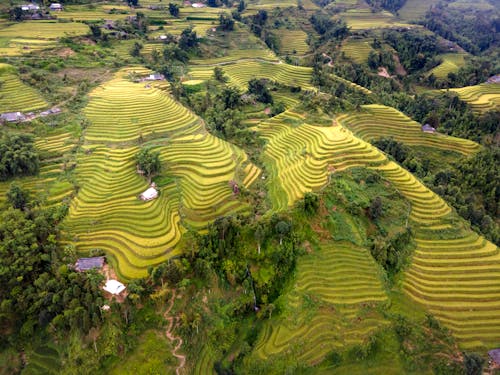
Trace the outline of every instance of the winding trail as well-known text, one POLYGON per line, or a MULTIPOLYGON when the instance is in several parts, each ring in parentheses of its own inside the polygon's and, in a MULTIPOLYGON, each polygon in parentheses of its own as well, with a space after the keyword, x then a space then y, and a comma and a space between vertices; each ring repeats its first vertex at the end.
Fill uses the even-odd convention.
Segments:
POLYGON ((183 343, 183 341, 181 337, 174 336, 173 331, 177 317, 169 316, 170 311, 173 307, 175 301, 176 295, 175 288, 172 292, 172 296, 169 305, 163 315, 163 318, 170 322, 165 332, 167 339, 173 343, 177 340, 177 343, 172 351, 173 356, 179 359, 179 365, 176 369, 176 375, 181 375, 181 370, 185 367, 186 361, 186 356, 177 353, 183 343))

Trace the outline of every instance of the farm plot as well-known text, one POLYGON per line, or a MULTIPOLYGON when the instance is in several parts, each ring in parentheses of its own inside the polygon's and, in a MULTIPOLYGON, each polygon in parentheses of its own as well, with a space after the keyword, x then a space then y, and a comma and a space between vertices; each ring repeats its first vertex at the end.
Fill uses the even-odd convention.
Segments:
POLYGON ((285 310, 281 317, 267 322, 255 346, 254 356, 264 361, 281 356, 290 356, 293 361, 304 362, 310 365, 320 362, 332 350, 344 350, 353 345, 360 344, 376 330, 387 324, 379 314, 368 308, 387 301, 387 297, 383 289, 377 266, 367 250, 348 243, 338 243, 323 245, 320 249, 300 258, 297 265, 297 276, 292 290, 283 297, 285 310))
POLYGON ((35 39, 48 40, 55 40, 65 36, 78 36, 87 34, 90 30, 88 26, 82 23, 72 22, 40 21, 25 21, 25 22, 13 24, 3 29, 0 29, 0 37, 35 39))
POLYGON ((234 63, 239 60, 252 60, 250 59, 262 60, 272 62, 279 62, 278 58, 271 50, 267 49, 249 49, 229 50, 226 55, 218 57, 205 58, 201 59, 194 59, 190 60, 190 64, 198 65, 202 65, 229 64, 234 63))
POLYGON ((304 67, 294 66, 282 63, 270 63, 258 61, 242 61, 235 64, 223 65, 222 68, 229 78, 229 83, 243 90, 247 89, 249 81, 254 78, 262 78, 272 80, 288 86, 300 86, 306 90, 315 90, 310 82, 311 80, 312 69, 308 67, 304 67))
POLYGON ((476 143, 468 140, 437 134, 429 134, 421 131, 421 125, 394 108, 376 104, 363 106, 363 112, 361 112, 347 116, 341 116, 337 120, 350 129, 357 135, 368 142, 385 137, 391 137, 406 144, 433 147, 454 151, 466 155, 479 151, 480 146, 476 143))
POLYGON ((374 41, 371 39, 357 39, 349 38, 346 43, 342 46, 341 51, 344 52, 347 57, 358 63, 362 64, 367 62, 369 54, 373 50, 370 44, 374 41))
POLYGON ((79 251, 86 252, 94 248, 100 248, 117 258, 119 271, 126 279, 145 276, 148 266, 164 261, 176 253, 176 246, 184 229, 181 225, 197 229, 203 229, 208 222, 226 214, 249 209, 233 192, 230 181, 247 186, 261 173, 247 159, 246 154, 238 148, 207 133, 201 120, 162 91, 153 87, 145 87, 145 83, 133 83, 127 77, 131 71, 140 71, 140 67, 121 71, 111 80, 93 91, 85 113, 91 123, 87 130, 85 152, 81 155, 76 172, 78 182, 81 187, 77 197, 73 202, 66 223, 68 232, 74 236, 71 240, 79 251), (145 142, 160 153, 164 171, 171 181, 160 185, 160 198, 145 203, 136 198, 147 186, 145 180, 137 174, 134 160, 138 148, 134 146, 138 141, 145 142))
POLYGON ((433 74, 436 78, 441 79, 445 79, 449 73, 456 72, 465 65, 465 57, 468 55, 465 53, 449 53, 438 56, 443 59, 442 63, 436 67, 429 71, 429 74, 433 74))
POLYGON ((309 47, 307 43, 306 44, 307 35, 304 31, 300 30, 291 30, 283 29, 278 31, 278 33, 281 39, 281 47, 280 51, 283 55, 287 54, 292 55, 304 55, 309 51, 309 47))
POLYGON ((407 0, 404 4, 402 8, 398 12, 400 17, 408 21, 413 20, 417 20, 425 15, 431 6, 437 4, 439 0, 407 0))
POLYGON ((35 39, 19 38, 12 38, 0 37, 0 56, 17 56, 26 54, 51 48, 57 46, 55 41, 35 39))
POLYGON ((327 183, 329 174, 336 170, 339 171, 350 167, 385 161, 385 157, 367 143, 352 136, 350 132, 341 127, 318 127, 306 124, 300 115, 289 111, 287 111, 271 119, 261 122, 257 129, 261 135, 267 142, 264 151, 264 161, 269 172, 268 181, 269 194, 275 210, 282 210, 292 205, 307 192, 320 189, 327 183))
POLYGON ((498 109, 500 105, 500 84, 496 84, 483 84, 453 89, 449 90, 459 94, 460 99, 468 103, 474 111, 481 113, 491 110, 498 109))
POLYGON ((398 21, 389 11, 381 11, 373 14, 369 8, 361 8, 363 9, 356 8, 339 14, 335 17, 345 20, 349 27, 353 30, 378 29, 397 27, 414 27, 414 26, 398 21))
POLYGON ((45 108, 47 109, 48 105, 43 99, 37 91, 23 83, 18 77, 15 68, 7 64, 0 64, 0 113, 7 112, 13 112, 18 111, 27 112, 45 108))
POLYGON ((417 243, 417 247, 410 266, 405 275, 404 289, 414 300, 424 305, 451 330, 463 348, 496 348, 500 339, 500 254, 496 246, 469 230, 461 230, 456 224, 452 226, 449 221, 451 211, 444 201, 428 189, 406 171, 391 161, 384 166, 376 168, 411 202, 412 207, 410 215, 417 243))

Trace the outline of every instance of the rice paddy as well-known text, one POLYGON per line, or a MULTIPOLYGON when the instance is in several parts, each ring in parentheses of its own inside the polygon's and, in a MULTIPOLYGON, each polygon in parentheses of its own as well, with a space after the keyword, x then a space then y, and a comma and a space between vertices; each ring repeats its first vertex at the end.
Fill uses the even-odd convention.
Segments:
POLYGON ((163 262, 177 253, 176 246, 185 228, 203 229, 208 222, 220 216, 249 209, 233 193, 229 183, 232 179, 239 184, 250 186, 261 172, 249 162, 245 153, 236 147, 207 133, 200 119, 176 102, 166 93, 159 89, 130 81, 127 76, 132 70, 146 75, 147 70, 135 68, 120 71, 114 78, 92 92, 90 101, 84 112, 92 125, 86 130, 84 152, 80 155, 75 173, 81 188, 72 203, 66 224, 68 232, 75 234, 71 240, 79 251, 87 252, 95 248, 101 248, 116 258, 119 273, 126 278, 140 277, 145 275, 149 266, 163 262), (160 198, 147 202, 142 202, 136 197, 148 187, 145 179, 136 172, 134 156, 138 150, 137 141, 145 142, 159 152, 167 175, 171 177, 170 182, 160 183, 160 198))
POLYGON ((468 103, 474 111, 481 113, 491 110, 498 109, 500 104, 500 84, 479 84, 481 85, 470 86, 461 88, 451 89, 449 90, 456 93, 459 95, 460 99, 468 103))
POLYGON ((402 8, 398 12, 400 17, 406 20, 417 20, 425 15, 425 13, 429 10, 431 6, 437 4, 439 0, 406 0, 402 8))
POLYGON ((341 51, 349 58, 356 62, 360 64, 367 62, 369 54, 373 50, 371 46, 372 40, 370 39, 356 39, 350 38, 342 47, 341 51))
POLYGON ((89 27, 83 23, 71 22, 41 21, 26 21, 22 23, 16 23, 0 30, 0 37, 34 39, 51 40, 55 40, 65 36, 75 36, 89 34, 89 27))
POLYGON ((309 51, 309 47, 307 43, 306 44, 307 35, 304 31, 300 30, 289 30, 283 29, 278 32, 280 36, 281 42, 281 46, 280 50, 281 54, 286 55, 296 55, 300 56, 305 54, 309 51))
POLYGON ((400 21, 395 18, 394 15, 387 11, 383 11, 374 13, 368 8, 360 8, 352 9, 335 16, 344 20, 352 30, 360 30, 379 29, 395 27, 414 27, 414 25, 410 25, 400 21))
POLYGON ((444 54, 440 56, 443 60, 441 64, 429 71, 429 74, 433 74, 436 78, 441 79, 445 79, 449 73, 453 73, 458 71, 462 67, 465 65, 465 57, 468 55, 465 53, 447 53, 449 54, 444 54))
POLYGON ((18 111, 27 112, 47 108, 48 105, 38 92, 34 89, 25 84, 20 80, 14 67, 7 64, 0 64, 0 113, 7 112, 13 112, 18 111))
POLYGON ((349 116, 341 116, 337 120, 353 131, 360 137, 366 141, 370 142, 384 137, 386 138, 391 137, 400 142, 413 146, 422 146, 435 147, 440 149, 454 151, 466 155, 479 151, 480 147, 477 143, 464 139, 447 136, 440 134, 429 134, 421 131, 421 125, 393 108, 376 104, 371 105, 366 105, 362 107, 363 111, 349 116))
POLYGON ((323 246, 319 249, 299 259, 296 272, 297 276, 290 292, 283 297, 283 305, 287 307, 280 318, 267 321, 255 347, 254 355, 261 360, 271 360, 275 357, 288 356, 291 361, 313 365, 322 361, 328 353, 334 350, 343 350, 353 345, 360 344, 375 331, 388 323, 379 314, 366 308, 369 306, 373 307, 388 300, 383 288, 377 266, 366 249, 342 242, 323 246))

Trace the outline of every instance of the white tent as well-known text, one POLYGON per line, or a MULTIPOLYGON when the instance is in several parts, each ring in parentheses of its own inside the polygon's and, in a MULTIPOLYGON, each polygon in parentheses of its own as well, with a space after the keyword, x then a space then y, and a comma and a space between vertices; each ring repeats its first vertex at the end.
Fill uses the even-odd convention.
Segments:
POLYGON ((158 192, 154 187, 150 187, 140 195, 140 199, 146 201, 148 201, 154 199, 158 197, 158 192))
POLYGON ((108 292, 114 295, 119 295, 122 291, 126 289, 125 285, 116 280, 110 279, 109 281, 108 279, 103 289, 108 292))

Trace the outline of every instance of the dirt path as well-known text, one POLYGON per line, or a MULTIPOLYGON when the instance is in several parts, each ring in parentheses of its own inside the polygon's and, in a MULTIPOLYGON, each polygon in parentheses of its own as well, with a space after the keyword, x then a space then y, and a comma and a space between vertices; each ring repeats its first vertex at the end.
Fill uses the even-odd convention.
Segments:
POLYGON ((176 295, 175 290, 172 290, 172 295, 169 306, 167 308, 163 316, 169 323, 169 324, 165 332, 167 339, 173 343, 177 340, 177 343, 172 351, 173 356, 179 359, 179 365, 176 369, 176 375, 181 375, 182 370, 185 366, 186 360, 185 356, 177 353, 181 346, 182 346, 183 342, 182 338, 174 336, 173 331, 177 317, 169 316, 170 311, 173 307, 175 301, 176 295))
POLYGON ((333 65, 333 61, 332 57, 328 55, 325 53, 323 53, 322 56, 329 59, 329 62, 326 64, 330 67, 334 66, 333 65))

